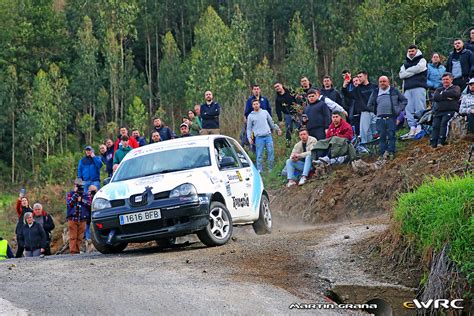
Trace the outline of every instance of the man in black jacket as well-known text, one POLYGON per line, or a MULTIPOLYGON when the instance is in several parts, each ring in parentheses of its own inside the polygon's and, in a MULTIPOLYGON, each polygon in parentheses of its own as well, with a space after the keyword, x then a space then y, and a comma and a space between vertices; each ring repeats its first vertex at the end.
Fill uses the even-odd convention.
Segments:
POLYGON ((319 100, 320 92, 318 89, 310 89, 307 94, 309 103, 305 109, 305 113, 307 117, 306 127, 310 136, 314 137, 318 140, 326 139, 326 131, 329 126, 331 122, 331 112, 326 104, 323 100, 319 100))
POLYGON ((470 77, 474 77, 474 55, 471 51, 464 48, 464 42, 460 39, 456 39, 454 42, 454 50, 450 54, 447 61, 446 66, 446 71, 451 73, 454 79, 453 84, 459 86, 461 91, 464 90, 470 77))
POLYGON ((460 87, 453 84, 453 74, 446 72, 442 77, 442 84, 443 86, 435 90, 433 97, 434 102, 432 111, 433 111, 432 131, 430 141, 430 145, 434 148, 445 145, 448 132, 448 125, 450 121, 454 116, 455 113, 459 111, 459 101, 461 93, 460 87))
POLYGON ((220 114, 220 105, 213 100, 213 95, 211 91, 206 91, 204 97, 205 95, 205 103, 201 104, 200 111, 200 115, 202 122, 202 128, 200 131, 200 135, 220 134, 219 118, 220 114))
MULTIPOLYGON (((345 78, 343 85, 343 94, 350 97, 354 99, 354 108, 353 113, 355 117, 356 114, 360 114, 360 122, 359 127, 360 131, 361 143, 363 144, 367 143, 371 141, 375 132, 375 122, 376 118, 373 112, 370 111, 367 106, 370 97, 372 93, 377 87, 375 84, 369 82, 368 75, 367 71, 360 71, 357 75, 360 80, 360 84, 351 91, 349 91, 348 87, 350 79, 346 80, 345 78)), ((358 123, 353 121, 353 125, 358 123)))
POLYGON ((379 87, 375 89, 370 98, 368 104, 369 109, 374 112, 377 118, 376 124, 378 132, 380 136, 379 146, 380 150, 380 157, 383 159, 393 159, 395 154, 396 146, 396 118, 405 107, 407 103, 407 99, 398 89, 391 87, 389 78, 385 76, 381 76, 379 79, 379 87))
POLYGON ((296 102, 295 96, 291 93, 289 89, 285 88, 279 81, 274 84, 274 88, 276 92, 275 106, 278 119, 281 128, 284 124, 286 131, 286 137, 287 147, 291 147, 291 136, 293 129, 294 123, 298 129, 300 127, 298 123, 294 121, 293 117, 296 113, 296 112, 293 106, 296 102))
POLYGON ((333 85, 332 78, 327 75, 323 77, 323 87, 320 91, 323 96, 330 99, 343 107, 346 112, 348 112, 348 108, 345 107, 344 101, 342 97, 340 92, 333 87, 333 85))

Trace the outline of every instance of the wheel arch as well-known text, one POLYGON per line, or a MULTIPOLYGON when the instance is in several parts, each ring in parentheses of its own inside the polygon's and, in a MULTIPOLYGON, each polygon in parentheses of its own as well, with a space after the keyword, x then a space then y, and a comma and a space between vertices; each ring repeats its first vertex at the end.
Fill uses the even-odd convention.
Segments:
POLYGON ((227 207, 225 199, 222 195, 222 194, 218 192, 214 192, 216 193, 212 194, 210 201, 211 202, 215 201, 219 202, 223 204, 227 207))

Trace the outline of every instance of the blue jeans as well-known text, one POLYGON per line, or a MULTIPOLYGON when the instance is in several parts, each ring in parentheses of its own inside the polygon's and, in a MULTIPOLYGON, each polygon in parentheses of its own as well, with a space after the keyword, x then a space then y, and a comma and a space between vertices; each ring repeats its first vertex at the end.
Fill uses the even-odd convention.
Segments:
POLYGON ((380 153, 381 157, 386 151, 393 154, 395 153, 396 135, 395 137, 396 129, 396 118, 392 117, 384 118, 378 117, 376 123, 378 133, 380 137, 379 142, 380 153))
POLYGON ((100 188, 100 181, 83 181, 84 191, 84 192, 88 192, 89 186, 92 185, 96 186, 98 191, 100 188))
POLYGON ((286 162, 287 172, 287 179, 290 180, 295 180, 296 178, 294 174, 295 169, 298 170, 302 171, 302 176, 308 177, 306 176, 308 176, 312 166, 312 162, 311 155, 309 155, 303 160, 293 161, 292 159, 288 159, 286 162))
POLYGON ((360 123, 360 131, 361 143, 362 145, 367 143, 373 140, 373 137, 375 133, 376 125, 376 120, 377 118, 374 113, 370 112, 361 112, 360 123))
POLYGON ((285 124, 286 133, 285 134, 287 140, 291 141, 291 137, 293 130, 293 125, 295 125, 298 130, 301 127, 300 124, 299 124, 293 120, 293 116, 289 114, 284 114, 285 124))
POLYGON ((268 167, 270 171, 272 170, 274 161, 274 150, 272 136, 270 135, 266 135, 268 136, 257 136, 255 139, 256 150, 257 162, 257 168, 261 173, 263 170, 263 153, 265 148, 267 149, 267 153, 268 167))

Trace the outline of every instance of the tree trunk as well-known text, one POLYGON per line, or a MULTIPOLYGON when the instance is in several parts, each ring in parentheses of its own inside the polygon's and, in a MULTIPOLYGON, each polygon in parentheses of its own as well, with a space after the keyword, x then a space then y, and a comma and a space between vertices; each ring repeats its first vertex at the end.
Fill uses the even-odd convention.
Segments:
POLYGON ((147 69, 146 74, 148 78, 148 82, 149 102, 149 110, 150 114, 152 112, 153 102, 153 95, 152 84, 153 86, 152 79, 152 72, 151 51, 151 41, 149 33, 147 29, 147 53, 146 51, 147 69))
MULTIPOLYGON (((160 103, 160 90, 159 85, 160 81, 159 68, 160 63, 159 60, 159 51, 160 49, 159 40, 158 25, 155 25, 155 39, 156 49, 155 53, 156 69, 156 84, 157 90, 156 97, 158 101, 158 102, 155 103, 160 103)), ((153 115, 153 113, 150 113, 150 115, 153 115)))
POLYGON ((182 41, 182 45, 183 61, 186 57, 186 53, 185 36, 184 18, 184 9, 183 9, 179 11, 181 11, 181 27, 182 41))
POLYGON ((311 11, 312 31, 312 40, 314 64, 314 76, 317 76, 317 59, 316 40, 316 30, 315 26, 314 7, 314 0, 311 0, 311 11))
POLYGON ((120 64, 119 87, 119 92, 120 112, 120 126, 124 125, 123 124, 124 100, 124 96, 123 89, 125 83, 124 82, 124 61, 123 36, 124 35, 120 34, 120 64))
POLYGON ((50 159, 49 158, 49 137, 47 137, 46 140, 46 160, 50 159))
POLYGON ((12 148, 11 152, 12 154, 11 159, 12 159, 11 178, 11 182, 12 184, 15 183, 15 113, 16 112, 12 111, 12 148))

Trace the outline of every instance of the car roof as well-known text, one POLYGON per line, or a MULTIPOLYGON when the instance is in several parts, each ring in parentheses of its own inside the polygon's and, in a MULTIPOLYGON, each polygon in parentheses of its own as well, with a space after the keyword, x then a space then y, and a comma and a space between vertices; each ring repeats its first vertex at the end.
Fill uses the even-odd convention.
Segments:
POLYGON ((141 156, 156 152, 169 150, 178 148, 193 147, 209 147, 213 143, 214 139, 219 138, 231 138, 224 135, 200 135, 198 136, 194 136, 171 139, 172 140, 161 141, 153 144, 149 144, 141 147, 136 148, 131 151, 124 157, 123 161, 135 158, 141 156))

